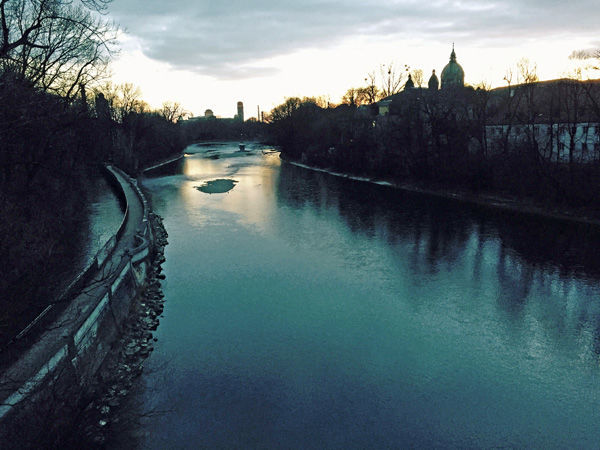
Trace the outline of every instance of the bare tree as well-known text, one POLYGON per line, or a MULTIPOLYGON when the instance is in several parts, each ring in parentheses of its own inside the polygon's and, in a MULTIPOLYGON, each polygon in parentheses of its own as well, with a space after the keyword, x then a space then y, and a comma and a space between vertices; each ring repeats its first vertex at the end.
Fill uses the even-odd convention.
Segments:
POLYGON ((364 104, 369 103, 369 93, 368 88, 349 88, 342 98, 342 103, 353 106, 359 106, 364 104))
POLYGON ((420 69, 413 69, 415 70, 411 71, 411 76, 414 83, 416 87, 422 87, 422 86, 424 82, 424 78, 423 71, 420 69))
POLYGON ((473 126, 472 134, 479 144, 480 154, 480 161, 485 160, 488 156, 488 139, 487 130, 489 106, 491 91, 490 84, 483 81, 476 86, 473 99, 473 116, 472 120, 473 126))
POLYGON ((105 11, 109 0, 0 0, 0 68, 11 70, 30 80, 44 90, 58 94, 70 100, 76 97, 80 86, 98 80, 105 74, 109 58, 115 52, 116 40, 116 27, 99 14, 105 11))
POLYGON ((163 117, 170 122, 176 122, 185 116, 186 113, 182 106, 177 102, 166 101, 162 104, 162 108, 159 110, 159 114, 163 117))
POLYGON ((123 122, 124 118, 133 113, 140 113, 149 111, 149 106, 141 98, 142 94, 140 88, 130 83, 124 83, 116 86, 109 82, 96 89, 96 94, 102 93, 109 106, 112 119, 117 122, 123 122))
POLYGON ((320 96, 312 97, 304 97, 303 99, 303 103, 309 102, 310 104, 311 102, 322 108, 328 108, 333 106, 330 100, 330 96, 328 95, 318 95, 320 96))
MULTIPOLYGON (((580 138, 578 132, 578 127, 585 116, 586 95, 586 91, 580 78, 579 80, 576 75, 560 85, 562 105, 561 131, 566 133, 569 140, 567 149, 569 166, 571 173, 575 162, 576 146, 578 143, 578 139, 587 139, 587 131, 580 138)), ((579 156, 583 156, 583 152, 579 156)))
POLYGON ((302 99, 295 97, 286 98, 283 104, 279 105, 272 109, 269 115, 269 122, 273 122, 282 121, 291 118, 292 114, 299 108, 302 103, 302 99))
POLYGON ((501 96, 499 103, 496 106, 501 112, 499 119, 501 126, 501 133, 500 140, 502 152, 507 155, 510 151, 511 137, 513 132, 513 128, 517 119, 520 103, 521 96, 515 95, 516 91, 515 87, 513 86, 514 70, 511 66, 506 71, 504 78, 507 83, 506 95, 501 96))
POLYGON ((537 122, 540 122, 541 113, 538 109, 536 102, 536 95, 538 83, 537 66, 535 63, 531 63, 526 57, 518 61, 517 66, 519 73, 519 78, 522 82, 519 93, 523 97, 524 103, 520 120, 525 126, 526 136, 529 149, 532 153, 532 156, 537 159, 539 156, 539 145, 538 141, 539 127, 543 126, 537 122))
POLYGON ((537 64, 532 62, 527 58, 521 58, 517 63, 518 74, 520 82, 524 84, 530 84, 539 81, 537 73, 537 64))
POLYGON ((403 83, 404 76, 402 71, 398 72, 394 66, 393 62, 386 65, 385 64, 380 66, 381 88, 381 93, 384 98, 392 95, 397 93, 401 90, 403 83))
POLYGON ((576 61, 578 66, 575 70, 587 72, 588 76, 593 75, 596 71, 600 70, 600 49, 596 48, 591 49, 575 50, 569 56, 569 60, 576 61))
POLYGON ((373 71, 369 73, 365 79, 366 87, 364 88, 368 103, 374 103, 380 98, 380 94, 379 89, 376 82, 377 78, 375 72, 373 71))

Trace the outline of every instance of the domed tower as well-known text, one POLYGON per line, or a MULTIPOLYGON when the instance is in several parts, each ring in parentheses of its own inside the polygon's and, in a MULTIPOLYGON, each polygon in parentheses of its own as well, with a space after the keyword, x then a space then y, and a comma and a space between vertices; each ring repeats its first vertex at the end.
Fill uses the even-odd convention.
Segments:
POLYGON ((431 90, 435 90, 436 92, 439 88, 439 80, 434 70, 433 69, 432 74, 428 82, 428 88, 431 90))
POLYGON ((452 50, 450 57, 450 61, 444 68, 441 75, 441 88, 443 89, 455 87, 464 87, 464 71, 461 66, 457 63, 456 58, 456 54, 454 50, 454 44, 452 50))

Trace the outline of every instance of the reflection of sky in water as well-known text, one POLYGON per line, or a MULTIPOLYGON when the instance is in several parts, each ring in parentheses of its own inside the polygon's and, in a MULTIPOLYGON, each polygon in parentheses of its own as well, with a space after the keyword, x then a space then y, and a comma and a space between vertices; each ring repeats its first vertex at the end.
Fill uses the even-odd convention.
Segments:
POLYGON ((145 183, 169 233, 164 288, 167 302, 150 368, 167 367, 143 378, 149 388, 146 405, 174 411, 148 423, 153 438, 145 443, 148 447, 305 447, 491 446, 596 446, 600 439, 600 421, 598 265, 593 250, 600 239, 593 231, 463 205, 344 180, 279 163, 279 159, 256 150, 251 156, 235 157, 236 144, 217 149, 228 157, 213 160, 200 153, 186 157, 183 175, 150 179, 145 183), (228 177, 240 181, 229 193, 206 195, 193 188, 202 181, 228 177))
POLYGON ((195 218, 203 222, 207 219, 201 217, 201 213, 206 201, 210 204, 218 204, 220 208, 235 214, 237 220, 264 229, 269 226, 270 211, 276 206, 274 200, 276 179, 277 173, 272 169, 280 165, 280 160, 276 154, 265 156, 260 152, 253 154, 241 153, 235 146, 230 148, 219 148, 219 154, 225 156, 219 159, 209 159, 210 152, 200 153, 186 156, 183 173, 189 180, 182 184, 181 193, 182 197, 191 210, 198 211, 193 213, 195 218), (224 194, 214 194, 215 199, 206 199, 201 197, 195 188, 204 182, 221 178, 229 178, 238 181, 234 189, 224 194), (257 159, 268 161, 267 166, 256 164, 257 159))

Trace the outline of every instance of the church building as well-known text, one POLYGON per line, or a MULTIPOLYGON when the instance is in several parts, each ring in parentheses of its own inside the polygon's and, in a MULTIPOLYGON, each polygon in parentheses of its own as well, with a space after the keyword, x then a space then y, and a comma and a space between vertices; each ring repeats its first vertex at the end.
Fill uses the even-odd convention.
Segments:
MULTIPOLYGON (((453 44, 450 56, 450 60, 443 69, 441 75, 441 89, 445 91, 464 87, 464 70, 458 62, 453 44)), ((405 92, 401 92, 385 98, 376 103, 378 110, 378 114, 382 116, 389 114, 391 104, 396 99, 400 99, 405 92)), ((428 90, 431 92, 437 92, 440 88, 440 82, 434 69, 428 83, 428 90)), ((414 83, 410 75, 404 87, 404 91, 407 91, 414 88, 414 83)))

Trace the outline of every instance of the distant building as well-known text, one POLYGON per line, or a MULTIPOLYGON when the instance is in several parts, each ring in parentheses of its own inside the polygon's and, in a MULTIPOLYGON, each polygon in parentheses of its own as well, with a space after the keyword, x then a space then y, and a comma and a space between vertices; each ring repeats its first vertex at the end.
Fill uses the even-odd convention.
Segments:
POLYGON ((193 122, 206 120, 211 119, 216 119, 219 117, 216 117, 211 109, 206 109, 203 116, 197 116, 189 117, 184 121, 189 122, 193 122))
MULTIPOLYGON (((483 148, 487 154, 505 154, 512 149, 531 151, 536 157, 559 163, 596 163, 600 161, 600 80, 585 80, 561 79, 533 82, 496 88, 478 95, 479 89, 464 85, 464 70, 457 61, 453 45, 449 61, 442 71, 440 83, 434 69, 428 83, 428 89, 413 88, 410 76, 403 91, 387 97, 371 105, 373 113, 379 115, 384 123, 394 123, 401 114, 407 114, 403 106, 409 103, 417 109, 411 112, 423 115, 423 121, 427 122, 428 107, 447 108, 446 112, 456 121, 470 121, 483 130, 481 136, 472 136, 468 146, 471 151, 476 152, 483 148)), ((440 141, 444 142, 446 134, 439 134, 440 141)))
POLYGON ((567 162, 571 160, 582 163, 600 160, 600 126, 596 106, 600 97, 600 80, 589 80, 583 81, 568 79, 557 79, 502 87, 491 90, 488 107, 489 111, 486 122, 486 143, 490 151, 501 152, 504 145, 509 144, 512 148, 524 145, 537 147, 539 153, 549 160, 560 162, 567 162), (530 101, 519 101, 518 96, 527 97, 530 101))
POLYGON ((244 120, 244 115, 243 102, 239 101, 237 103, 237 113, 236 117, 239 121, 243 122, 244 120))

